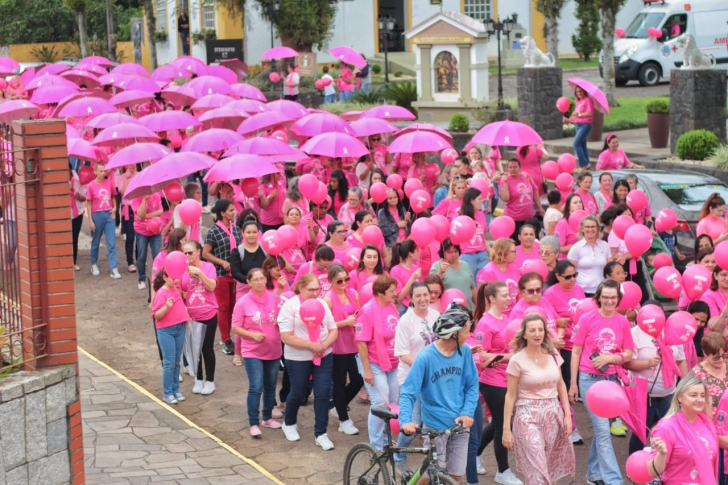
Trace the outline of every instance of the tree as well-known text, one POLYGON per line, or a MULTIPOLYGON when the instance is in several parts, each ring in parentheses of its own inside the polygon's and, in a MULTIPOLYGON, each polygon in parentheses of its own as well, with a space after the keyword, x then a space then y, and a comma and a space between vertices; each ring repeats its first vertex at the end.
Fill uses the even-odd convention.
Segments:
POLYGON ((537 0, 536 6, 538 11, 543 14, 545 18, 544 27, 544 35, 546 39, 547 51, 553 54, 553 55, 558 66, 558 23, 561 10, 567 0, 537 0))
POLYGON ((599 25, 599 13, 594 0, 576 0, 577 5, 576 16, 579 20, 579 24, 576 35, 572 35, 572 44, 577 53, 586 61, 590 60, 591 55, 597 52, 601 49, 601 42, 598 31, 599 25))
POLYGON ((627 0, 596 0, 596 5, 599 9, 601 14, 601 27, 603 42, 603 77, 605 85, 605 93, 610 107, 614 107, 618 106, 616 98, 615 68, 614 59, 614 40, 616 20, 616 16, 619 11, 624 5, 627 0))
POLYGON ((87 0, 64 0, 64 3, 69 10, 76 15, 77 19, 80 49, 81 58, 88 56, 87 43, 86 16, 87 0))
POLYGON ((107 35, 107 46, 109 58, 112 62, 116 62, 116 38, 114 16, 114 0, 105 0, 107 35))
POLYGON ((76 22, 72 13, 64 7, 62 0, 2 0, 0 4, 0 45, 52 42, 61 42, 73 39, 76 28, 76 22))
POLYGON ((157 58, 155 29, 156 25, 156 20, 153 7, 152 0, 144 0, 143 5, 147 23, 147 42, 149 46, 150 59, 150 63, 152 70, 157 69, 157 58))

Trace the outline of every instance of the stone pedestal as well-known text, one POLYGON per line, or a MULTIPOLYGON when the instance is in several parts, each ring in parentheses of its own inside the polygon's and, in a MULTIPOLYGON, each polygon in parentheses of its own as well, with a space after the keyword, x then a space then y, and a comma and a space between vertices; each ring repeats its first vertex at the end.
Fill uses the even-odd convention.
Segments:
POLYGON ((688 131, 703 129, 714 132, 722 143, 726 143, 726 71, 718 69, 676 70, 671 70, 670 91, 670 107, 671 127, 670 146, 671 152, 675 154, 675 147, 680 136, 688 131))
POLYGON ((563 116, 556 107, 556 100, 562 96, 562 69, 558 67, 542 67, 540 68, 518 68, 517 76, 518 121, 527 124, 540 134, 544 140, 559 139, 563 137, 563 116))

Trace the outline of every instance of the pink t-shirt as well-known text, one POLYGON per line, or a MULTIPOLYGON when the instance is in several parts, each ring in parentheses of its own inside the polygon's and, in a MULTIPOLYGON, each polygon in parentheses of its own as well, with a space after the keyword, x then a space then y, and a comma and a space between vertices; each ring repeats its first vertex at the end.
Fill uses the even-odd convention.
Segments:
POLYGON ((435 179, 431 179, 426 176, 426 166, 420 167, 413 165, 409 169, 405 177, 403 177, 403 180, 407 180, 415 178, 419 179, 423 184, 424 188, 428 193, 432 194, 436 180, 435 179))
POLYGON ((543 309, 547 315, 547 320, 546 325, 551 337, 555 337, 557 332, 557 326, 556 321, 559 317, 555 309, 547 299, 542 298, 537 305, 533 305, 522 299, 518 301, 511 311, 509 316, 511 320, 516 319, 522 319, 527 309, 532 306, 537 306, 543 309))
POLYGON ((602 354, 618 354, 625 350, 630 350, 635 348, 630 329, 630 323, 623 315, 616 313, 610 318, 602 316, 597 308, 582 315, 574 329, 572 337, 573 344, 583 346, 579 367, 579 371, 600 375, 611 375, 616 373, 614 366, 609 365, 605 372, 601 372, 592 365, 591 356, 595 352, 602 354))
POLYGON ((588 214, 593 215, 597 215, 599 212, 598 205, 595 196, 590 192, 584 192, 581 188, 574 191, 575 194, 579 195, 582 201, 584 209, 588 214))
MULTIPOLYGON (((566 218, 564 218, 558 221, 555 230, 555 234, 558 237, 561 247, 570 246, 574 244, 579 240, 578 235, 571 227, 566 218)), ((559 259, 567 259, 567 254, 559 252, 559 259)))
MULTIPOLYGON (((696 469, 695 458, 696 454, 711 462, 715 459, 716 454, 719 450, 717 437, 715 431, 709 427, 700 418, 692 423, 686 421, 689 428, 696 435, 705 448, 701 450, 693 450, 690 445, 690 441, 686 440, 677 427, 666 421, 677 419, 677 416, 672 416, 658 423, 652 433, 652 437, 660 437, 665 443, 667 448, 666 465, 661 477, 663 485, 699 485, 706 482, 701 480, 696 469)), ((712 463, 709 469, 713 470, 712 463)))
POLYGON ((353 78, 353 72, 347 67, 343 67, 340 71, 340 77, 337 81, 337 86, 340 91, 353 91, 355 86, 353 78), (341 80, 346 79, 348 83, 341 80))
POLYGON ((726 225, 726 221, 722 219, 717 219, 709 215, 700 220, 696 228, 697 237, 705 234, 709 235, 714 240, 718 238, 723 234, 727 232, 726 225))
MULTIPOLYGON (((136 233, 149 237, 159 233, 153 233, 147 229, 147 219, 142 219, 138 213, 140 207, 143 201, 143 197, 139 197, 131 200, 131 206, 135 214, 134 229, 136 233)), ((148 214, 162 210, 161 198, 158 192, 149 196, 146 207, 146 214, 148 214)))
MULTIPOLYGON (((349 285, 349 287, 359 292, 363 286, 369 283, 373 283, 380 275, 376 274, 367 274, 364 270, 360 271, 355 270, 350 273, 351 279, 349 285)), ((386 270, 383 274, 387 274, 386 270)))
MULTIPOLYGON (((207 290, 201 280, 197 278, 191 278, 188 272, 184 272, 180 282, 182 290, 186 292, 186 305, 191 319, 198 321, 206 321, 214 317, 217 312, 218 306, 214 290, 212 291, 207 290)), ((216 270, 213 264, 208 262, 203 262, 201 268, 202 272, 209 278, 216 280, 216 270)))
POLYGON ((335 254, 335 259, 342 263, 346 260, 347 252, 352 248, 345 239, 344 245, 339 247, 332 245, 329 240, 325 244, 333 250, 335 254))
POLYGON ((282 214, 286 215, 291 208, 296 207, 301 211, 301 215, 303 216, 309 213, 309 205, 308 200, 302 197, 302 198, 295 202, 294 202, 288 198, 284 200, 282 208, 282 214))
POLYGON ((556 284, 548 288, 545 292, 543 298, 550 302, 557 314, 559 318, 571 318, 571 322, 565 330, 564 337, 565 343, 564 350, 572 350, 573 346, 571 339, 573 332, 573 328, 576 322, 574 320, 578 304, 586 297, 584 291, 580 286, 576 285, 569 291, 564 290, 560 285, 556 284))
POLYGON ((624 151, 620 148, 617 148, 617 150, 613 152, 610 148, 605 150, 599 155, 597 163, 597 170, 620 170, 631 164, 631 163, 624 151))
POLYGON ((101 184, 97 183, 95 179, 88 184, 86 194, 87 202, 91 202, 92 213, 107 211, 111 211, 113 208, 113 203, 116 192, 114 181, 110 178, 104 180, 101 184))
POLYGON ((261 204, 260 215, 260 223, 267 225, 278 225, 283 223, 283 215, 282 208, 284 199, 285 201, 287 190, 285 180, 280 179, 274 184, 270 182, 262 184, 264 196, 267 196, 275 190, 278 190, 277 196, 270 200, 267 208, 263 208, 261 204))
MULTIPOLYGON (((333 353, 337 355, 350 354, 354 354, 358 352, 358 345, 356 341, 356 336, 355 327, 349 326, 343 326, 338 328, 338 333, 337 338, 333 345, 333 353)), ((327 296, 332 301, 332 307, 331 311, 335 321, 341 321, 346 319, 358 310, 356 299, 356 292, 348 288, 347 295, 349 300, 349 304, 342 304, 332 289, 327 296)))
POLYGON ((297 236, 296 245, 291 248, 284 250, 281 254, 285 261, 291 264, 295 271, 298 271, 301 265, 308 261, 306 253, 306 249, 308 240, 308 228, 303 224, 299 224, 297 231, 297 236))
POLYGON ((305 274, 311 272, 317 277, 320 283, 321 289, 319 296, 321 298, 329 292, 331 288, 331 284, 328 280, 328 270, 322 271, 318 269, 318 266, 315 261, 310 261, 309 263, 301 265, 294 279, 292 286, 295 288, 299 279, 305 274))
POLYGON ((545 356, 547 360, 545 367, 542 367, 527 356, 523 350, 513 355, 509 360, 506 370, 507 374, 519 378, 517 390, 517 399, 531 399, 535 400, 548 399, 554 399, 558 398, 558 392, 557 388, 561 375, 561 371, 560 367, 564 361, 560 355, 556 354, 549 356, 545 356))
POLYGON ((152 308, 151 312, 152 316, 159 310, 166 305, 167 299, 172 298, 174 302, 172 307, 168 309, 164 316, 160 319, 155 319, 155 326, 157 329, 169 327, 178 324, 187 322, 189 318, 185 304, 183 299, 179 292, 176 288, 168 289, 162 286, 155 294, 152 303, 152 308))
POLYGON ((576 100, 574 112, 584 113, 588 112, 592 114, 588 117, 582 117, 578 118, 578 123, 592 123, 593 119, 594 105, 593 100, 587 96, 577 101, 576 100))
POLYGON ((520 245, 516 246, 516 258, 514 263, 520 273, 523 274, 525 270, 524 269, 524 265, 527 261, 536 260, 540 260, 540 245, 538 242, 534 242, 532 249, 530 253, 526 253, 520 245))
MULTIPOLYGON (((474 334, 476 341, 482 345, 482 350, 487 353, 500 354, 508 354, 511 350, 505 340, 505 328, 509 320, 505 315, 500 321, 489 313, 485 313, 481 318, 476 327, 474 334)), ((479 382, 490 385, 504 388, 507 387, 506 364, 500 364, 493 368, 487 367, 480 372, 479 378, 479 382)))
POLYGON ((639 211, 633 214, 636 223, 639 224, 644 224, 647 217, 652 216, 652 212, 649 203, 646 207, 639 211))
MULTIPOLYGON (((380 143, 380 144, 372 149, 372 154, 376 167, 382 170, 386 175, 388 172, 387 162, 388 160, 388 150, 386 145, 380 143)), ((405 173, 406 176, 406 170, 405 173)))
POLYGON ((446 217, 450 222, 456 217, 460 215, 460 209, 462 205, 462 200, 455 200, 447 197, 440 201, 437 207, 434 208, 432 212, 433 215, 442 215, 446 217))
POLYGON ((728 303, 728 295, 722 293, 720 289, 716 290, 712 290, 708 289, 702 296, 700 300, 708 304, 710 311, 710 316, 711 318, 719 316, 724 309, 728 303))
POLYGON ((272 360, 280 358, 282 354, 282 348, 279 328, 276 322, 279 310, 279 297, 273 291, 265 291, 262 297, 257 297, 251 290, 235 304, 232 317, 232 326, 242 328, 247 331, 264 333, 265 337, 260 343, 255 340, 241 337, 241 353, 244 358, 253 358, 263 360, 272 360))
POLYGON ((301 226, 305 227, 308 235, 308 220, 311 220, 312 227, 314 228, 318 225, 318 230, 315 234, 315 242, 311 242, 307 240, 306 250, 305 251, 306 255, 309 259, 313 258, 316 247, 320 244, 324 242, 328 224, 334 220, 334 219, 331 215, 327 214, 321 219, 314 219, 311 213, 310 213, 302 217, 301 226))
POLYGON ((515 221, 520 222, 525 221, 535 216, 534 199, 534 193, 538 193, 538 188, 529 175, 522 173, 520 177, 514 178, 509 176, 505 182, 502 179, 500 183, 502 189, 504 183, 507 183, 509 191, 510 197, 509 201, 505 203, 504 215, 510 216, 515 221))
MULTIPOLYGON (((390 274, 397 282, 397 293, 401 292, 403 287, 407 284, 412 275, 419 267, 417 264, 412 264, 409 270, 400 264, 395 266, 390 269, 390 274)), ((410 298, 409 293, 399 302, 405 306, 409 306, 410 298)))
POLYGON ((543 176, 541 172, 540 163, 541 159, 543 156, 543 149, 536 147, 530 147, 524 158, 520 154, 520 150, 517 151, 517 157, 521 163, 521 167, 522 171, 529 175, 537 188, 539 195, 544 195, 543 184, 543 176))
POLYGON ((478 274, 476 278, 477 282, 486 284, 495 281, 503 281, 508 287, 511 300, 508 308, 504 313, 508 315, 516 303, 519 294, 518 285, 518 281, 521 275, 515 264, 508 265, 505 271, 501 271, 494 262, 489 262, 478 274))
POLYGON ((411 171, 412 167, 414 167, 411 154, 401 153, 396 153, 393 158, 392 164, 392 168, 396 170, 396 173, 402 177, 402 179, 406 181, 410 176, 411 171))
POLYGON ((388 357, 391 370, 396 371, 399 359, 394 354, 394 348, 396 328, 399 320, 399 315, 393 303, 383 308, 374 297, 373 299, 363 306, 357 317, 356 332, 356 341, 367 343, 368 355, 371 362, 382 368, 382 363, 380 359, 380 352, 388 357), (379 349, 377 341, 381 339, 385 346, 385 349, 379 349))
POLYGON ((485 233, 487 230, 487 225, 485 215, 480 211, 475 211, 474 215, 474 219, 476 226, 476 230, 474 235, 470 240, 460 244, 462 254, 470 254, 485 251, 485 243, 486 245, 485 233))

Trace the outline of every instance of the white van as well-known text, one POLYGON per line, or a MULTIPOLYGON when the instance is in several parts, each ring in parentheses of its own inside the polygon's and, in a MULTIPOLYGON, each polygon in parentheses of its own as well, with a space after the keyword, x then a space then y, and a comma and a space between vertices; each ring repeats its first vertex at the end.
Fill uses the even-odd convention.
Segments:
MULTIPOLYGON (((625 30, 625 38, 615 39, 614 50, 616 85, 623 85, 632 80, 638 80, 642 86, 652 86, 657 84, 661 77, 669 79, 670 70, 680 67, 683 63, 682 54, 676 45, 676 37, 686 32, 693 35, 701 51, 715 56, 717 68, 728 69, 728 0, 667 0, 663 2, 645 3, 644 7, 625 30), (648 36, 647 32, 649 28, 660 28, 663 34, 659 40, 648 36)), ((600 73, 603 77, 603 52, 600 52, 600 73)))

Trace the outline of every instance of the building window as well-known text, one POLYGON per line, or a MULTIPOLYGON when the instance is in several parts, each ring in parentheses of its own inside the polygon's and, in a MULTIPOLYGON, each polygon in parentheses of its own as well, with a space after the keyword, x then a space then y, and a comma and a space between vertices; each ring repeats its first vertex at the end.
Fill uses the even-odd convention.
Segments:
POLYGON ((465 0, 464 5, 464 14, 469 16, 477 20, 481 21, 492 18, 492 9, 491 0, 465 0))
POLYGON ((159 31, 168 31, 167 6, 167 0, 157 0, 156 5, 156 29, 159 31))
POLYGON ((202 5, 202 9, 203 29, 215 29, 215 9, 214 0, 204 0, 202 5))

